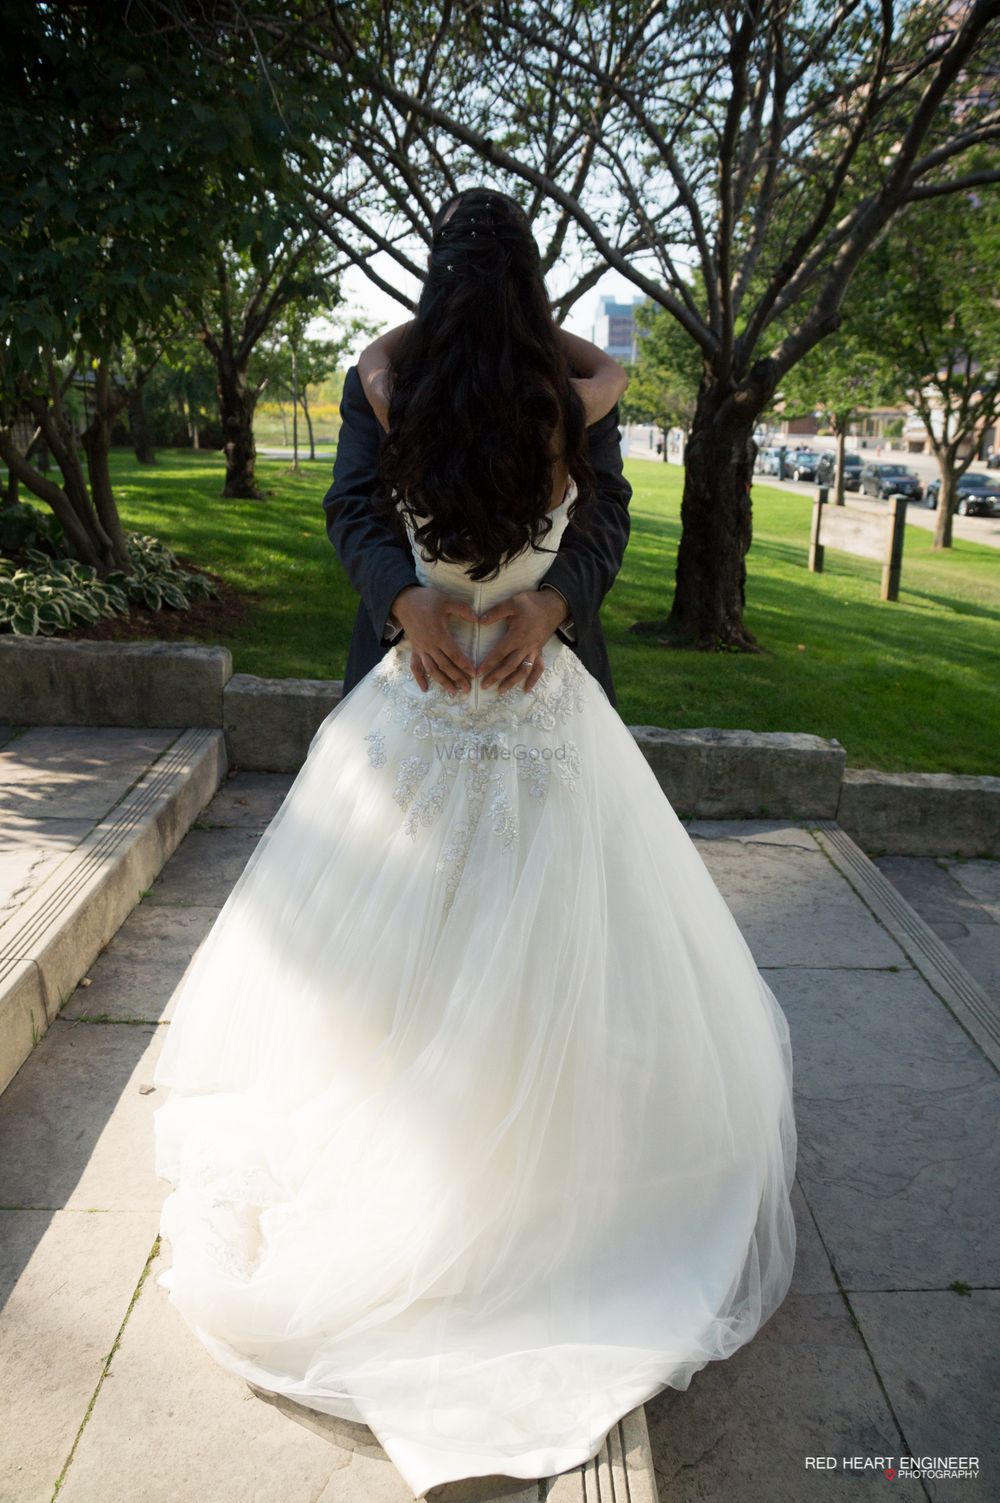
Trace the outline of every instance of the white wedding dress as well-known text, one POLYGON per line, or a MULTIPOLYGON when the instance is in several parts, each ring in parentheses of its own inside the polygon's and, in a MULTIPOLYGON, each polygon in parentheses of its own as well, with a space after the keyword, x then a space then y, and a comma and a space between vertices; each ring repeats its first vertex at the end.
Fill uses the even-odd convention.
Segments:
MULTIPOLYGON (((796 1152, 788 1023, 709 873, 623 721, 574 652, 554 634, 544 648, 545 670, 535 690, 421 691, 411 676, 405 638, 324 718, 292 785, 183 978, 154 1079, 168 1094, 154 1116, 156 1172, 172 1184, 161 1215, 173 1262, 159 1279, 185 1322, 218 1362, 257 1386, 370 1428, 417 1498, 433 1484, 488 1474, 541 1479, 590 1460, 620 1417, 667 1386, 686 1390, 695 1372, 746 1344, 787 1295, 796 1250, 790 1195, 796 1152)), ((565 528, 571 487, 540 550, 526 549, 491 582, 472 583, 461 564, 416 560, 420 580, 472 603, 477 612, 540 581, 565 528)), ((478 663, 505 629, 451 620, 451 629, 478 663)))

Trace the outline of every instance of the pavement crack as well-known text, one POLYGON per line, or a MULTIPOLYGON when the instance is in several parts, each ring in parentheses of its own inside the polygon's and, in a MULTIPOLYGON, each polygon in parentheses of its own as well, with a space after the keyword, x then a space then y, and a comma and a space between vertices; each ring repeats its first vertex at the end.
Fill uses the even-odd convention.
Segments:
POLYGON ((81 1439, 124 1334, 125 1328, 142 1290, 152 1264, 159 1251, 161 1239, 158 1233, 153 1242, 140 1276, 103 1367, 97 1383, 68 1454, 54 1486, 51 1503, 54 1503, 66 1478, 81 1439))

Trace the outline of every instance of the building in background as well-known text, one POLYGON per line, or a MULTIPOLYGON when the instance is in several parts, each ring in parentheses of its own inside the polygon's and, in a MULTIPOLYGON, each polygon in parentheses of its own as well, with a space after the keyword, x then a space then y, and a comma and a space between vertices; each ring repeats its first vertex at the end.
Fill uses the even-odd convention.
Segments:
POLYGON ((637 294, 631 303, 618 302, 614 296, 605 295, 600 298, 598 314, 592 330, 591 342, 619 361, 626 362, 635 362, 637 333, 634 318, 634 308, 645 300, 645 294, 637 294))

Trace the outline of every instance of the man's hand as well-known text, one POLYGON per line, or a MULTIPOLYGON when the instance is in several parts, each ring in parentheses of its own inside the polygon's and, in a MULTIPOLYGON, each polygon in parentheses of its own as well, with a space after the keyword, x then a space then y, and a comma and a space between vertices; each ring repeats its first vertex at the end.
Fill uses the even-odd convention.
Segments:
POLYGON ((479 619, 469 603, 451 597, 431 586, 411 585, 401 590, 392 602, 391 614, 403 628, 411 646, 411 671, 421 690, 427 691, 429 677, 450 692, 469 692, 477 667, 462 649, 448 627, 447 618, 454 615, 472 623, 479 619))
POLYGON ((499 603, 480 615, 478 619, 484 626, 509 617, 508 629, 480 665, 482 688, 490 688, 495 681, 500 692, 510 688, 527 672, 523 687, 525 693, 533 690, 544 670, 542 648, 569 613, 565 601, 556 590, 529 589, 518 593, 499 603), (526 670, 524 664, 527 659, 533 660, 530 670, 526 670))

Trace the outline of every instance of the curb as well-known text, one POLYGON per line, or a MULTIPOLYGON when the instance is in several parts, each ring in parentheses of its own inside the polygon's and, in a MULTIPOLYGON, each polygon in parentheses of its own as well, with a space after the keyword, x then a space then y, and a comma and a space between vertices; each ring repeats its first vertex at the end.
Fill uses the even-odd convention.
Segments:
POLYGON ((849 835, 834 821, 804 822, 828 858, 900 946, 918 972, 992 1063, 1000 1069, 1000 1009, 976 980, 849 835))
POLYGON ((0 933, 0 1093, 9 1083, 100 951, 115 934, 217 788, 227 766, 222 732, 211 727, 182 731, 121 800, 62 861, 50 879, 43 882, 0 933))

